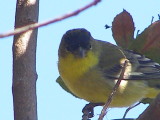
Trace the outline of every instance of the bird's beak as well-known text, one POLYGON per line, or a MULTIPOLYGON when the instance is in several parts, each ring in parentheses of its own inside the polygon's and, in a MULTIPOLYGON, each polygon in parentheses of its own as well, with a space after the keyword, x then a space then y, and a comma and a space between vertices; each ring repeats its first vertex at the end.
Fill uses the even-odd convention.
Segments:
POLYGON ((81 47, 78 47, 80 48, 76 51, 78 52, 76 53, 79 58, 84 58, 86 55, 86 50, 81 47))

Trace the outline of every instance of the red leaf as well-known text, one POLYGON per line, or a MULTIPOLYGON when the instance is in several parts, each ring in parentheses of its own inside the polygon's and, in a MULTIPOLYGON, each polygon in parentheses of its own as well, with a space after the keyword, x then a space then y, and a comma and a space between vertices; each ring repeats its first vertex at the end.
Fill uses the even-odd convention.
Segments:
POLYGON ((132 41, 134 38, 134 31, 135 29, 133 20, 131 15, 125 10, 124 11, 117 15, 114 19, 112 23, 112 28, 113 36, 118 46, 119 46, 126 49, 130 46, 131 43, 132 45, 132 41))
POLYGON ((156 62, 160 63, 160 21, 157 21, 153 23, 140 34, 137 37, 134 41, 132 45, 130 46, 130 50, 131 49, 144 55, 150 58, 156 62))
POLYGON ((147 39, 146 37, 146 42, 143 47, 142 50, 142 52, 145 51, 152 49, 158 48, 159 50, 160 48, 160 21, 158 21, 154 23, 149 26, 147 30, 148 30, 147 39))

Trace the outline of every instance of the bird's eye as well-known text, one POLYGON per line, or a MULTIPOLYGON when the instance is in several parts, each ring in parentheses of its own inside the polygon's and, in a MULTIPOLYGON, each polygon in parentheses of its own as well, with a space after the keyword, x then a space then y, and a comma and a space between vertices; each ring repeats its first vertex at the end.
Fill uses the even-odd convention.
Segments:
POLYGON ((89 48, 90 49, 92 49, 92 45, 90 43, 89 48))

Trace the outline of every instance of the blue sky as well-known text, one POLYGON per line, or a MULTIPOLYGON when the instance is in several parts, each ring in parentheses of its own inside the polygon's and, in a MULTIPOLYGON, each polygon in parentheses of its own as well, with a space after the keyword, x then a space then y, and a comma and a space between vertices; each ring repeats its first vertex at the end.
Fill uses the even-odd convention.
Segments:
MULTIPOLYGON (((38 76, 37 85, 38 119, 41 120, 47 119, 45 120, 74 120, 72 119, 80 120, 82 115, 81 111, 84 106, 88 102, 76 98, 62 90, 59 85, 55 81, 59 75, 57 67, 57 62, 58 60, 57 53, 60 41, 62 36, 67 30, 75 28, 85 28, 89 30, 94 38, 110 42, 115 44, 112 35, 111 30, 104 28, 105 24, 111 25, 114 17, 125 9, 130 12, 133 17, 135 23, 136 31, 138 30, 143 31, 151 22, 152 15, 155 17, 154 21, 158 19, 158 14, 160 14, 160 7, 159 9, 160 1, 158 0, 131 0, 133 1, 125 0, 102 0, 102 2, 96 6, 95 6, 76 16, 54 24, 43 27, 39 29, 37 44, 37 70, 38 76)), ((13 120, 13 114, 12 91, 11 89, 12 85, 12 47, 13 37, 8 37, 6 38, 0 39, 0 98, 0 120, 13 120)), ((55 18, 59 16, 72 11, 83 6, 92 0, 41 0, 40 2, 39 21, 44 21, 55 18)), ((15 12, 16 0, 7 1, 3 0, 0 0, 0 13, 1 17, 0 24, 0 33, 5 32, 14 28, 14 16, 15 12)), ((124 115, 125 108, 114 108, 109 110, 107 115, 105 118, 106 120, 120 118, 124 115)), ((146 105, 140 105, 132 110, 128 113, 127 117, 133 118, 138 116, 141 111, 143 111, 146 105)), ((101 107, 95 108, 95 117, 91 120, 96 120, 101 111, 101 107)))

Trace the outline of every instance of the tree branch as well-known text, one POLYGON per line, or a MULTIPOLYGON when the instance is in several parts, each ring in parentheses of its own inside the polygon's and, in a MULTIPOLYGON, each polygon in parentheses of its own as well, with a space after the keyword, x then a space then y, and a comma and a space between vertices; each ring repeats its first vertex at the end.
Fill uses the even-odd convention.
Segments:
POLYGON ((159 120, 160 118, 160 93, 154 100, 145 110, 136 120, 159 120))
MULTIPOLYGON (((37 34, 37 29, 33 30, 31 30, 14 36, 13 47, 13 78, 12 91, 13 95, 14 113, 14 120, 37 120, 37 106, 36 85, 37 76, 36 69, 36 54, 37 34)), ((33 0, 17 0, 16 10, 15 25, 16 28, 19 27, 38 21, 39 5, 39 0, 34 0, 35 3, 31 3, 34 1, 33 0)))
POLYGON ((36 28, 42 27, 48 25, 52 23, 55 23, 68 18, 73 16, 77 15, 83 11, 93 6, 98 4, 101 0, 94 0, 94 1, 81 8, 78 9, 70 13, 62 15, 62 16, 55 18, 55 19, 40 23, 35 23, 23 26, 24 27, 16 28, 15 30, 8 32, 0 34, 0 38, 2 38, 14 35, 25 32, 29 30, 32 30, 36 28))
POLYGON ((108 99, 102 110, 100 115, 98 119, 99 120, 103 120, 104 116, 106 115, 107 111, 106 111, 111 103, 114 96, 120 84, 124 77, 125 71, 128 64, 128 60, 125 60, 122 70, 117 82, 116 83, 116 84, 113 89, 109 97, 108 98, 108 99))

